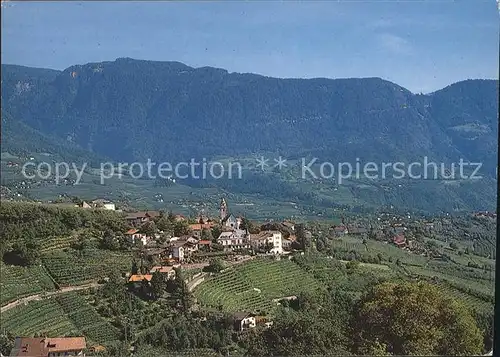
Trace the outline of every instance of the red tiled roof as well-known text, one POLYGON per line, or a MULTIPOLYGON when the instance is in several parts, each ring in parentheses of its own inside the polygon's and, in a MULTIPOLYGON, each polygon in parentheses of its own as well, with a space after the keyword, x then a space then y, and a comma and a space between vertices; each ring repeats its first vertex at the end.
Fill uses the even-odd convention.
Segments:
POLYGON ((126 233, 126 235, 132 235, 137 233, 138 231, 139 233, 138 229, 129 229, 126 233))
POLYGON ((133 275, 129 278, 129 282, 139 282, 144 280, 151 281, 152 277, 152 275, 150 274, 143 275, 141 274, 136 274, 138 275, 133 275))
POLYGON ((82 350, 86 348, 86 342, 84 337, 69 337, 65 338, 46 338, 46 342, 49 352, 56 352, 75 351, 82 350))
POLYGON ((174 267, 172 266, 154 266, 151 270, 150 272, 152 273, 157 272, 164 273, 168 273, 174 270, 174 267))
POLYGON ((201 240, 197 242, 199 243, 197 244, 202 245, 210 245, 213 243, 209 240, 201 240))
POLYGON ((33 338, 17 337, 15 343, 14 347, 11 352, 11 356, 36 357, 47 357, 51 353, 61 353, 75 351, 80 351, 86 348, 86 342, 84 337, 47 338, 33 338))
POLYGON ((393 238, 393 242, 398 245, 403 244, 406 242, 406 238, 402 235, 398 235, 393 238))
POLYGON ((189 225, 189 228, 194 231, 201 231, 203 229, 210 229, 214 226, 213 225, 212 223, 208 223, 206 224, 193 224, 189 225))

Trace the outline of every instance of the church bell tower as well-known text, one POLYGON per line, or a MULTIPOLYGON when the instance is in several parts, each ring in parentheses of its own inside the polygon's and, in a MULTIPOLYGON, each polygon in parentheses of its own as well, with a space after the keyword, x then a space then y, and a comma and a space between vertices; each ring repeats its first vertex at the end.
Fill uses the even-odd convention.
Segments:
POLYGON ((226 217, 228 213, 227 204, 224 198, 222 198, 220 206, 220 219, 222 220, 226 217))

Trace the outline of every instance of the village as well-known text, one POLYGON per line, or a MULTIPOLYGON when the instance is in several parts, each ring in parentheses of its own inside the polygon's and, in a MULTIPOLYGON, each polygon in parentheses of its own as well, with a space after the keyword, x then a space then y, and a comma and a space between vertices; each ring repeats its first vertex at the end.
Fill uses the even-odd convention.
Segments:
MULTIPOLYGON (((339 242, 348 238, 366 244, 367 240, 376 240, 410 253, 434 259, 444 259, 447 251, 455 249, 451 243, 443 249, 438 249, 418 236, 433 237, 435 233, 446 229, 451 223, 451 218, 446 216, 427 219, 381 213, 376 218, 356 217, 342 217, 340 224, 322 225, 296 223, 292 219, 254 223, 243 216, 231 213, 226 199, 222 198, 219 205, 219 214, 215 218, 201 213, 196 217, 188 217, 178 214, 156 211, 122 212, 110 200, 100 199, 70 205, 81 208, 114 211, 122 215, 128 228, 120 238, 126 241, 135 258, 130 270, 122 272, 122 280, 127 286, 128 291, 139 296, 152 296, 154 276, 160 274, 164 281, 174 281, 178 271, 193 272, 183 276, 190 292, 205 279, 233 266, 260 257, 267 257, 272 260, 291 259, 294 254, 304 254, 307 246, 319 249, 320 241, 339 242), (223 265, 214 270, 217 261, 223 265)), ((87 346, 85 337, 17 337, 10 356, 27 356, 34 352, 38 356, 81 356, 98 352, 99 346, 87 346)), ((233 329, 237 334, 257 327, 268 328, 274 323, 269 317, 256 311, 243 310, 232 313, 233 329)), ((496 213, 478 212, 471 215, 474 220, 496 220, 496 213)), ((296 296, 284 296, 278 299, 273 299, 272 303, 277 304, 296 299, 296 296)))
MULTIPOLYGON (((256 255, 285 256, 297 252, 304 251, 304 244, 308 241, 314 243, 321 239, 334 240, 348 237, 365 242, 368 238, 393 245, 405 251, 427 257, 439 259, 443 258, 442 250, 435 249, 435 245, 418 237, 433 237, 436 233, 447 229, 452 224, 450 215, 425 219, 421 217, 416 218, 409 215, 397 215, 389 213, 380 213, 369 221, 364 217, 342 217, 340 224, 333 224, 322 230, 307 228, 291 220, 276 221, 270 220, 259 225, 240 215, 236 215, 230 212, 226 198, 221 198, 218 217, 210 217, 202 213, 195 217, 187 217, 183 215, 156 211, 123 212, 129 228, 124 235, 138 255, 151 263, 155 263, 147 274, 129 276, 131 281, 138 281, 150 279, 153 272, 157 271, 173 275, 175 267, 193 266, 206 267, 210 260, 215 257, 234 262, 244 260, 256 255), (163 220, 171 221, 180 228, 171 234, 163 232, 161 223, 156 224, 163 220), (299 225, 302 229, 298 233, 299 225)), ((82 201, 76 206, 84 208, 102 209, 120 212, 112 201, 100 198, 89 202, 82 201)), ((475 219, 496 220, 496 212, 476 212, 469 215, 475 219)), ((454 244, 449 242, 451 246, 445 247, 444 251, 455 249, 454 244)))

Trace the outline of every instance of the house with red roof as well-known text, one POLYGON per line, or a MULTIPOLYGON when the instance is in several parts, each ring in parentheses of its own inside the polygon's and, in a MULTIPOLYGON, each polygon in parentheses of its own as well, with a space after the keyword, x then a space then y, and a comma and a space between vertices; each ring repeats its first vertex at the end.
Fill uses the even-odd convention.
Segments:
POLYGON ((393 237, 393 243, 397 246, 401 248, 406 246, 406 239, 404 235, 402 234, 400 234, 393 237))
POLYGON ((146 234, 140 232, 138 229, 133 228, 128 230, 125 234, 125 235, 132 243, 133 244, 139 243, 140 242, 143 246, 147 245, 147 244, 149 240, 146 234))
POLYGON ((21 357, 44 357, 67 356, 85 356, 84 351, 87 347, 85 337, 61 337, 53 338, 37 337, 39 338, 16 337, 13 348, 11 351, 10 356, 21 357))

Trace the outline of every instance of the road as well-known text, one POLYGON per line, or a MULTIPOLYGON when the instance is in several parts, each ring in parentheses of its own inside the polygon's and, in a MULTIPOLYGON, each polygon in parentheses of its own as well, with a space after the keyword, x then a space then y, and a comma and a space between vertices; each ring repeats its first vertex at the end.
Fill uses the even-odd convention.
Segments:
POLYGON ((0 313, 3 313, 17 306, 25 304, 32 301, 42 300, 42 299, 51 297, 55 295, 76 291, 88 289, 100 286, 100 284, 96 283, 87 284, 76 286, 64 287, 58 290, 49 292, 45 292, 32 295, 24 297, 9 303, 5 305, 0 308, 0 313))

